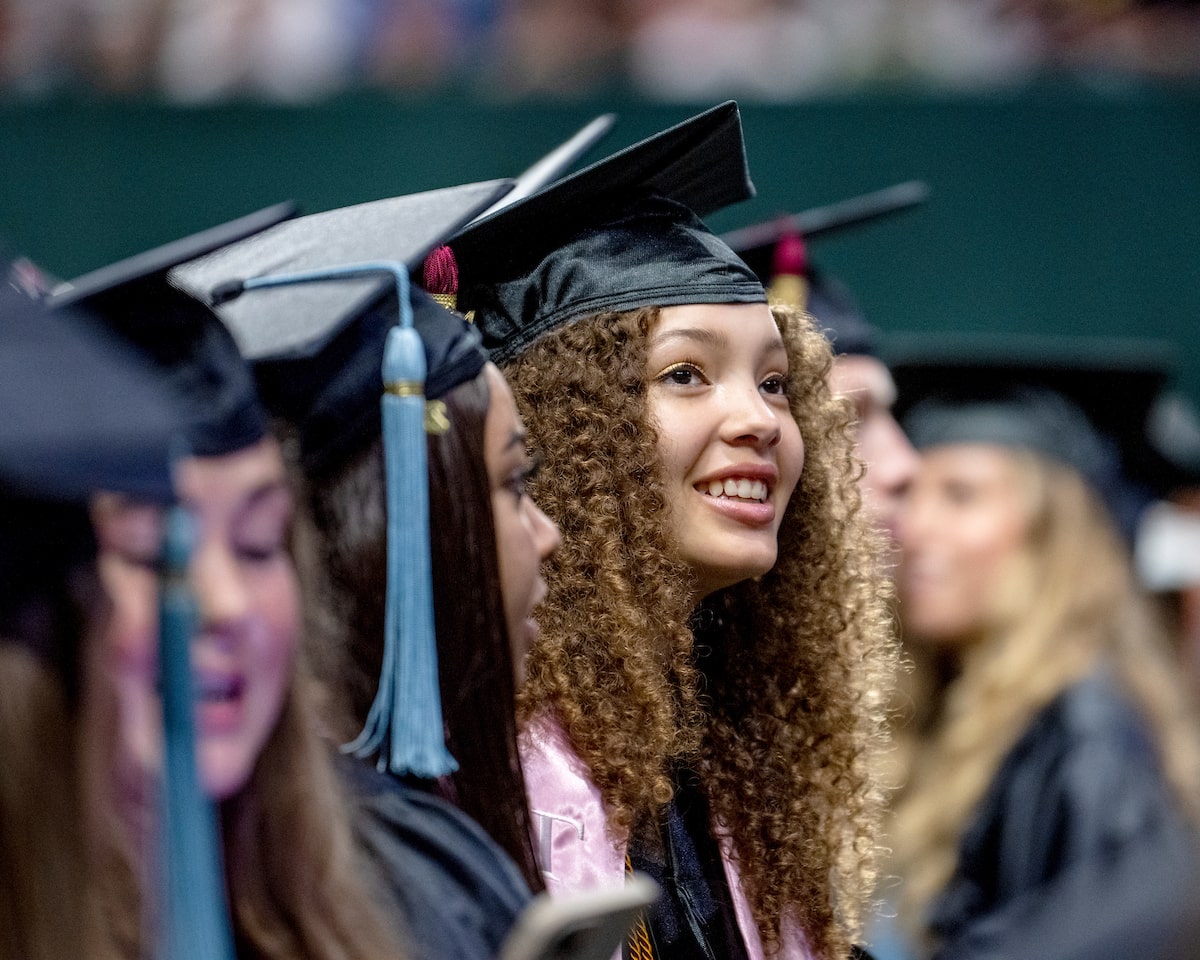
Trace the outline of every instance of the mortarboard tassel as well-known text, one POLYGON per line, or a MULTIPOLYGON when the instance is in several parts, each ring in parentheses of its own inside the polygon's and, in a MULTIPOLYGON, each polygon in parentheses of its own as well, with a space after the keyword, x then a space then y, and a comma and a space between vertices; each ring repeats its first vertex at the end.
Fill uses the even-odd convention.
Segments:
POLYGON ((773 253, 772 280, 767 289, 769 303, 807 308, 807 281, 808 259, 803 237, 798 231, 789 231, 780 236, 773 253))
POLYGON ((457 311, 457 296, 459 280, 457 260, 451 248, 445 244, 434 249, 424 261, 422 273, 422 285, 435 301, 450 310, 457 311))
POLYGON ((164 543, 160 598, 159 666, 161 682, 164 738, 163 808, 161 840, 164 900, 159 933, 163 960, 229 960, 235 957, 227 905, 214 811, 199 782, 194 737, 194 699, 190 647, 196 620, 194 599, 186 577, 193 538, 191 518, 181 506, 169 510, 164 543))
POLYGON ((387 577, 385 657, 396 665, 391 673, 385 670, 363 734, 346 749, 362 757, 379 748, 381 769, 386 755, 388 770, 432 779, 453 772, 458 766, 445 748, 432 609, 432 577, 429 550, 429 507, 426 456, 424 380, 426 375, 424 349, 412 322, 407 288, 402 295, 402 325, 390 330, 384 352, 382 411, 387 502, 387 577))
POLYGON ((254 278, 220 285, 210 295, 215 303, 224 302, 248 290, 302 283, 347 279, 385 273, 395 280, 400 313, 399 324, 388 333, 382 366, 383 396, 381 401, 387 499, 387 584, 383 665, 379 685, 362 733, 342 750, 362 758, 378 754, 378 767, 399 775, 410 774, 431 779, 449 774, 459 767, 445 746, 438 673, 429 548, 429 508, 426 454, 424 381, 427 373, 423 342, 413 326, 407 269, 401 264, 371 263, 294 274, 254 278))

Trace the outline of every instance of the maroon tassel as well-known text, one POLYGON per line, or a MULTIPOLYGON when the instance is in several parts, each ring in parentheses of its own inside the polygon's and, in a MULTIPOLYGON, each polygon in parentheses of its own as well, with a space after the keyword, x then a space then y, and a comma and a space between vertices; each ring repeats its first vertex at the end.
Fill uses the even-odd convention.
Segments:
POLYGON ((458 290, 458 265, 454 254, 450 246, 444 245, 433 250, 424 261, 423 270, 423 285, 427 292, 436 295, 456 294, 458 290))

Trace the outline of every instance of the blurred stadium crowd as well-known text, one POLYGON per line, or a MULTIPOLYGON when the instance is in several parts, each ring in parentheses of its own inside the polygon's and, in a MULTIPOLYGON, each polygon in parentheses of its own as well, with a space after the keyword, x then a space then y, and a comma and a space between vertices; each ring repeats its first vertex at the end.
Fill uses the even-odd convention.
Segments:
POLYGON ((719 95, 771 102, 896 83, 950 90, 1002 88, 1062 74, 1106 81, 1125 78, 1194 79, 1200 76, 1200 3, 1191 0, 519 0, 0 0, 0 90, 7 96, 38 96, 79 88, 122 94, 156 93, 183 103, 250 97, 287 102, 313 100, 353 86, 416 92, 457 88, 498 97, 575 97, 621 88, 662 100, 701 100, 719 95))

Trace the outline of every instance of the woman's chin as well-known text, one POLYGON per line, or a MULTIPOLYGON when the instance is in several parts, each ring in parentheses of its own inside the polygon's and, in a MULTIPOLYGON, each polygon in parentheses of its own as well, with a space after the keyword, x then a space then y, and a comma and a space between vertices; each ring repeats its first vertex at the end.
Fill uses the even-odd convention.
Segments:
POLYGON ((253 771, 253 762, 245 756, 245 752, 227 744, 202 744, 199 748, 199 775, 201 788, 211 801, 219 803, 239 793, 247 784, 253 771))

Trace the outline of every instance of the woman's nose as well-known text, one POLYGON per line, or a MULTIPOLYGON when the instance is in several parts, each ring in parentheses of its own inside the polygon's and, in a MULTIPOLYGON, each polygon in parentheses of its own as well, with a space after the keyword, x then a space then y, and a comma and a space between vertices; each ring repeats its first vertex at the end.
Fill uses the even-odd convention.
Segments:
POLYGON ((770 446, 778 442, 781 435, 780 412, 769 404, 760 391, 758 382, 748 385, 731 388, 725 393, 726 411, 723 433, 727 442, 744 444, 748 443, 758 446, 770 446))
POLYGON ((539 557, 543 560, 547 559, 555 553, 561 545, 562 540, 560 531, 556 523, 536 505, 532 505, 535 540, 537 546, 539 557))
POLYGON ((236 558, 230 551, 214 546, 201 546, 193 557, 190 574, 202 626, 218 626, 236 621, 246 615, 250 605, 250 597, 236 558))

